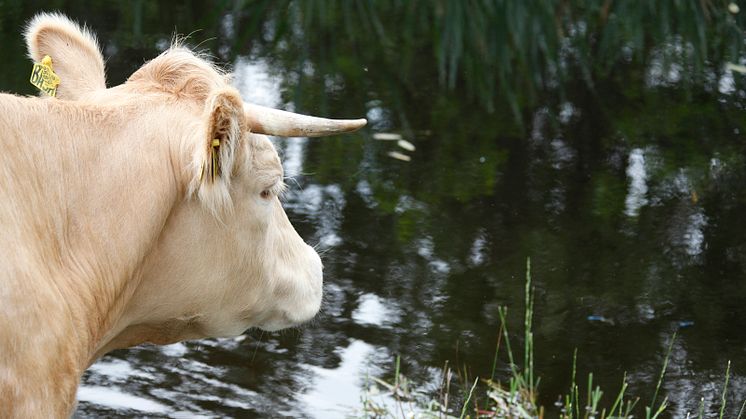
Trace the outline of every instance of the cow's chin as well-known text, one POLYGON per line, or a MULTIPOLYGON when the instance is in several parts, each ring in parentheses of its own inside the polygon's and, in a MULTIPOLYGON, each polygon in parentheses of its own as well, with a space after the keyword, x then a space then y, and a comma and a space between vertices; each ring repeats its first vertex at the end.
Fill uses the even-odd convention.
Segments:
POLYGON ((202 329, 202 333, 204 337, 213 338, 229 338, 241 335, 252 329, 256 328, 268 332, 274 332, 294 327, 300 326, 303 322, 291 322, 286 319, 272 319, 258 323, 238 322, 230 324, 216 324, 207 326, 202 329))
POLYGON ((319 311, 322 298, 311 298, 306 301, 289 305, 292 309, 274 309, 266 310, 259 314, 253 311, 249 313, 243 313, 236 318, 229 319, 225 318, 208 321, 201 325, 202 333, 209 337, 217 338, 234 337, 243 334, 248 330, 254 328, 269 332, 275 332, 280 330, 302 326, 312 320, 319 311))
POLYGON ((274 332, 286 329, 294 326, 288 323, 278 322, 270 322, 258 326, 259 329, 268 332, 274 332))
POLYGON ((290 284, 283 287, 291 291, 286 291, 280 295, 276 294, 273 308, 265 311, 257 317, 253 318, 256 327, 262 330, 270 332, 301 326, 314 318, 321 307, 322 299, 323 266, 319 257, 315 250, 309 246, 305 246, 306 256, 306 263, 288 267, 280 271, 285 275, 280 275, 272 282, 290 284))
POLYGON ((273 332, 281 330, 300 326, 312 320, 318 311, 318 307, 312 310, 309 310, 309 314, 301 316, 294 316, 292 317, 284 313, 280 315, 276 318, 270 319, 257 325, 258 328, 264 331, 273 332))

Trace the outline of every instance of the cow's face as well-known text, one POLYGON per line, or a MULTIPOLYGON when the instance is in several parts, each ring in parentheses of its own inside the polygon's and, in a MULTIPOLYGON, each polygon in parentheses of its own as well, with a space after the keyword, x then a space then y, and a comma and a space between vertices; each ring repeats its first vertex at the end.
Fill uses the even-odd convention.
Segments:
POLYGON ((234 240, 236 247, 237 277, 242 279, 241 287, 244 293, 251 289, 249 300, 239 304, 237 314, 240 321, 271 331, 300 324, 312 318, 320 308, 322 291, 322 266, 320 258, 316 251, 302 240, 290 223, 282 207, 279 197, 284 188, 283 172, 277 152, 271 142, 264 135, 246 134, 241 149, 246 155, 239 154, 240 164, 236 166, 233 188, 235 203, 233 221, 226 225, 229 229, 227 240, 234 240), (253 266, 258 263, 258 270, 253 266))
MULTIPOLYGON (((147 340, 163 342, 202 336, 232 336, 254 326, 270 331, 298 325, 312 318, 319 310, 322 293, 322 265, 318 254, 302 240, 288 220, 278 196, 283 188, 283 172, 278 155, 270 141, 262 135, 244 133, 234 152, 234 161, 229 189, 231 208, 214 208, 215 202, 204 202, 215 198, 208 193, 197 199, 188 199, 177 208, 165 228, 159 243, 146 262, 140 287, 132 300, 131 314, 137 319, 136 323, 150 323, 147 340)), ((203 173, 201 182, 210 182, 211 173, 203 173)), ((200 187, 215 187, 204 183, 200 187)))
POLYGON ((319 310, 322 293, 322 264, 316 251, 304 242, 291 225, 282 207, 279 196, 284 187, 282 166, 274 145, 263 135, 250 133, 262 111, 244 103, 239 95, 216 71, 182 50, 172 53, 191 66, 177 71, 193 74, 199 81, 172 83, 176 76, 167 77, 168 82, 180 86, 191 86, 174 93, 149 79, 151 73, 162 76, 158 60, 174 60, 167 55, 155 60, 133 75, 125 86, 141 95, 161 94, 184 98, 182 102, 174 101, 173 113, 180 113, 195 123, 184 122, 185 129, 174 127, 172 141, 182 153, 178 178, 183 178, 187 199, 174 210, 157 245, 146 261, 140 286, 133 298, 129 312, 136 324, 147 323, 155 333, 147 340, 170 341, 191 337, 236 335, 253 326, 272 331, 297 325, 311 319, 319 310), (155 85, 163 92, 149 90, 155 85))

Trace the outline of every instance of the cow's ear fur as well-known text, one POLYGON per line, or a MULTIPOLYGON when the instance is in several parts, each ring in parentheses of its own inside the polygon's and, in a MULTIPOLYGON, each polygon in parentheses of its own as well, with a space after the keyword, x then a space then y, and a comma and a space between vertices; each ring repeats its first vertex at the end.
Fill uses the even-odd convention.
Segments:
POLYGON ((200 138, 201 143, 197 147, 191 190, 196 191, 199 198, 211 212, 218 216, 222 213, 232 210, 232 203, 230 195, 230 183, 234 168, 235 153, 244 131, 243 108, 243 102, 238 92, 231 88, 224 88, 211 93, 206 100, 203 119, 205 123, 206 130, 200 138))
POLYGON ((57 90, 57 97, 62 99, 75 100, 88 93, 97 90, 106 88, 104 62, 95 36, 66 17, 60 14, 48 14, 44 13, 35 16, 29 23, 26 29, 25 34, 29 58, 39 63, 46 54, 52 58, 53 69, 61 80, 57 90))

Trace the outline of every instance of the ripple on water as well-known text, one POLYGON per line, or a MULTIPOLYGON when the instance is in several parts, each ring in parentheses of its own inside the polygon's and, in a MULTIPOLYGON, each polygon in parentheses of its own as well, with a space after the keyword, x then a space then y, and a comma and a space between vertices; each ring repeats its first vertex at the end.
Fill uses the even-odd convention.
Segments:
POLYGON ((399 313, 394 302, 385 300, 375 294, 367 293, 360 296, 358 300, 358 306, 352 313, 352 320, 356 323, 362 325, 367 325, 381 327, 390 327, 390 325, 396 323, 399 319, 399 313))
POLYGON ((128 362, 124 360, 113 358, 109 359, 105 359, 95 363, 88 369, 93 373, 107 377, 108 380, 118 382, 125 381, 132 377, 139 377, 150 380, 155 379, 152 374, 142 371, 137 370, 128 362))
POLYGON ((352 340, 346 348, 336 348, 342 362, 336 367, 330 369, 314 366, 305 366, 312 371, 314 376, 311 390, 299 396, 299 401, 306 406, 305 412, 311 417, 328 419, 335 418, 348 418, 351 412, 359 407, 361 394, 363 394, 366 378, 378 375, 379 371, 369 371, 375 367, 374 359, 387 350, 382 347, 376 347, 360 340, 352 340))
POLYGON ((188 351, 188 349, 184 343, 178 342, 180 343, 176 343, 160 347, 162 353, 167 356, 172 357, 181 357, 185 355, 188 351))
POLYGON ((120 388, 115 386, 88 386, 84 385, 79 388, 77 395, 78 402, 85 402, 98 405, 117 410, 132 411, 155 414, 166 414, 170 412, 168 406, 146 398, 129 394, 124 391, 120 388))

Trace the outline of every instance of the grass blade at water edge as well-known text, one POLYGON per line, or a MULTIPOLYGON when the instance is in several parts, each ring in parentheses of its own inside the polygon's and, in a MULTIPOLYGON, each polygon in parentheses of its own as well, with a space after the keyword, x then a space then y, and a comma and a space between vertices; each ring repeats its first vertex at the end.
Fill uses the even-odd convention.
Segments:
POLYGON ((405 416, 402 403, 399 395, 400 393, 399 389, 400 379, 400 355, 397 355, 396 359, 394 383, 394 395, 403 417, 405 416))
POLYGON ((646 416, 650 418, 651 419, 655 419, 666 409, 668 405, 668 401, 667 396, 661 403, 657 410, 656 410, 654 414, 650 415, 652 411, 652 407, 646 407, 646 416))
POLYGON ((529 256, 526 262, 525 297, 524 330, 524 378, 528 385, 530 391, 533 395, 534 389, 533 358, 533 337, 532 328, 534 295, 531 282, 531 261, 529 256))
POLYGON ((562 418, 571 418, 575 416, 573 416, 575 400, 576 400, 575 392, 577 388, 576 381, 577 352, 577 348, 575 348, 573 354, 572 370, 571 375, 571 380, 569 392, 564 398, 563 412, 566 414, 562 418))
POLYGON ((395 378, 394 386, 398 388, 399 383, 400 367, 400 355, 397 355, 395 363, 395 373, 394 380, 395 378))
POLYGON ((623 407, 623 402, 624 394, 628 385, 626 382, 626 371, 623 376, 623 380, 621 388, 619 392, 615 401, 609 411, 609 417, 613 417, 617 408, 619 409, 620 415, 623 407))
POLYGON ((497 364, 498 355, 500 347, 504 325, 502 321, 501 323, 498 332, 497 340, 493 359, 492 367, 491 371, 490 380, 494 380, 495 373, 497 364))
POLYGON ((699 419, 703 419, 704 417, 704 397, 700 398, 699 412, 698 417, 699 419))
POLYGON ((646 408, 646 418, 651 419, 657 417, 665 408, 666 403, 667 405, 667 400, 664 400, 659 408, 653 416, 650 415, 651 411, 655 408, 655 404, 657 396, 661 386, 670 358, 672 352, 672 348, 676 338, 676 331, 673 334, 666 353, 660 375, 658 380, 656 386, 650 406, 646 408))
POLYGON ((503 335, 505 340, 505 343, 510 365, 511 371, 514 376, 517 376, 518 374, 514 360, 507 329, 506 317, 507 313, 507 307, 498 307, 498 314, 500 318, 501 323, 501 327, 503 331, 503 335))
POLYGON ((721 399, 721 405, 719 417, 721 419, 723 418, 724 413, 726 405, 726 400, 727 388, 729 380, 730 367, 731 363, 729 359, 727 366, 725 380, 722 394, 721 399))
POLYGON ((473 394, 473 392, 478 382, 479 378, 477 377, 474 382, 463 405, 460 417, 460 419, 462 419, 465 417, 468 406, 469 408, 469 403, 473 394))
MULTIPOLYGON (((592 372, 588 374, 587 393, 587 397, 586 399, 587 403, 590 403, 591 397, 592 386, 593 376, 592 372)), ((589 414, 590 414, 590 409, 586 409, 586 412, 584 416, 587 419, 589 414)))

